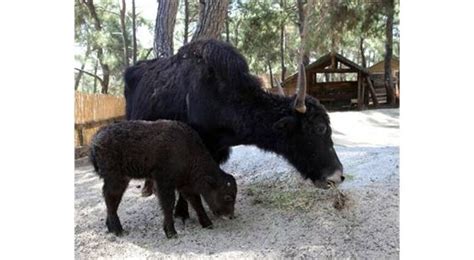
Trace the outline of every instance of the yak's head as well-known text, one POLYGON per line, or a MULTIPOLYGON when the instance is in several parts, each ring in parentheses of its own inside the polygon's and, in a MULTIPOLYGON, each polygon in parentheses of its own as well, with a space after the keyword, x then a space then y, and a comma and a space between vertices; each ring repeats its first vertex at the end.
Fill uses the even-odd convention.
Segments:
POLYGON ((344 180, 343 171, 343 167, 334 149, 331 136, 332 134, 329 118, 325 109, 315 98, 305 95, 306 89, 304 66, 301 64, 299 69, 298 82, 298 91, 293 104, 293 114, 280 119, 275 123, 273 127, 282 134, 284 145, 284 155, 289 161, 305 178, 309 178, 317 187, 326 189, 333 185, 337 185, 344 180))

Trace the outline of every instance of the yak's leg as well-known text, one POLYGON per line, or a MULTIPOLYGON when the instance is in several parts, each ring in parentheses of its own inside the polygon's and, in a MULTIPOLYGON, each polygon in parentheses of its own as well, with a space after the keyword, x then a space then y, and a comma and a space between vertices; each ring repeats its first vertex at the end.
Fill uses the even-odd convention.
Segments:
POLYGON ((215 133, 207 133, 203 130, 198 132, 204 142, 206 147, 215 161, 219 164, 226 162, 229 158, 230 154, 230 148, 231 146, 239 144, 236 140, 236 136, 229 130, 222 129, 215 133))
POLYGON ((184 193, 185 198, 188 200, 194 209, 198 217, 199 222, 202 226, 204 228, 208 228, 212 229, 212 223, 208 216, 207 215, 202 204, 202 202, 200 196, 195 194, 190 194, 184 193))
POLYGON ((174 186, 170 186, 168 182, 162 181, 154 183, 157 185, 157 192, 161 206, 164 216, 163 228, 167 238, 172 238, 178 236, 174 226, 173 213, 174 206, 175 202, 175 190, 174 186))
POLYGON ((188 205, 187 201, 184 199, 182 194, 180 193, 179 192, 178 202, 177 200, 174 216, 177 217, 178 217, 182 219, 183 225, 185 222, 185 220, 189 218, 189 214, 188 205))
POLYGON ((241 144, 241 141, 232 129, 220 129, 216 136, 213 136, 213 139, 210 140, 208 147, 215 161, 219 164, 225 163, 229 159, 230 155, 230 147, 241 144))
POLYGON ((142 197, 148 197, 152 195, 153 193, 153 180, 150 179, 146 179, 144 183, 144 185, 141 192, 142 197))
POLYGON ((105 200, 107 211, 106 225, 109 232, 112 232, 119 236, 123 233, 123 229, 117 214, 117 210, 120 203, 123 195, 128 185, 129 180, 125 179, 107 178, 107 176, 104 180, 103 191, 103 195, 105 200))

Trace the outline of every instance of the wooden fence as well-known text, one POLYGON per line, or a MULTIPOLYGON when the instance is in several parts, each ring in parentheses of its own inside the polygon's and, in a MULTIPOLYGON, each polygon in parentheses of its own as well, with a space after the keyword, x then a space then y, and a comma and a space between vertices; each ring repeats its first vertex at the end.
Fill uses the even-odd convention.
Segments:
POLYGON ((88 146, 92 137, 100 127, 114 121, 117 121, 123 119, 125 114, 125 101, 124 97, 99 94, 88 94, 77 92, 75 94, 75 147, 78 148, 88 146))

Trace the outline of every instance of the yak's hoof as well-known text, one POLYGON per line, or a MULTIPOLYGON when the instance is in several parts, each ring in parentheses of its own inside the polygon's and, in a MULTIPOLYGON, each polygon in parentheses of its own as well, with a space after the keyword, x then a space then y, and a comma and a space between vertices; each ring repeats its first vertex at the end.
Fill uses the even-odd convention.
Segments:
POLYGON ((185 223, 185 221, 190 218, 189 212, 188 212, 187 208, 181 208, 177 207, 175 210, 174 216, 177 218, 181 218, 181 219, 184 225, 185 223))
POLYGON ((112 219, 111 221, 108 217, 106 221, 106 225, 107 227, 109 232, 113 233, 117 236, 122 236, 124 233, 124 231, 119 220, 118 219, 114 220, 112 219))

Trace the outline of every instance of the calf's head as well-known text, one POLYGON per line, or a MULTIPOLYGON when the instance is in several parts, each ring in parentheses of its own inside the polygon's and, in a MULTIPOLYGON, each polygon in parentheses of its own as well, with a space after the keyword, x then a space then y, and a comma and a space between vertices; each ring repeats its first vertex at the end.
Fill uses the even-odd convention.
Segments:
POLYGON ((298 90, 293 105, 293 114, 282 118, 275 122, 273 127, 281 133, 281 144, 283 153, 290 163, 306 178, 311 179, 315 186, 325 189, 338 184, 344 180, 343 171, 343 167, 334 149, 331 136, 332 132, 330 125, 329 117, 325 109, 315 98, 305 95, 306 89, 306 84, 304 66, 301 64, 299 68, 298 79, 298 90))
POLYGON ((210 210, 217 216, 228 218, 234 218, 234 206, 236 201, 237 189, 237 185, 235 179, 232 175, 228 174, 221 170, 217 175, 207 175, 203 177, 203 181, 201 185, 202 195, 204 199, 209 206, 210 210))

